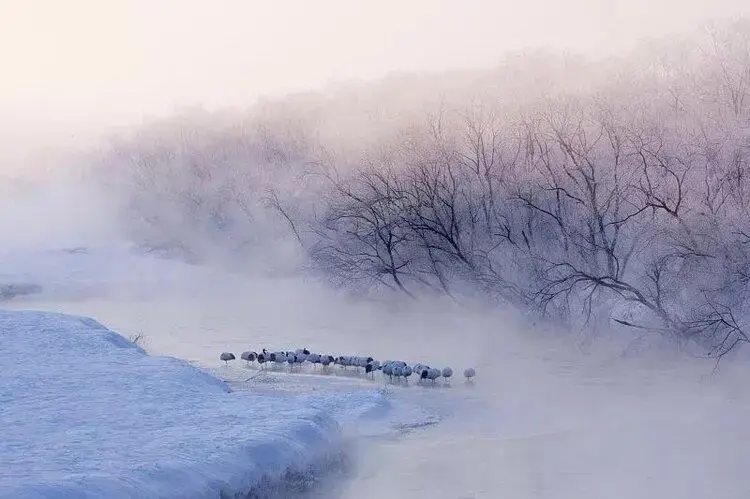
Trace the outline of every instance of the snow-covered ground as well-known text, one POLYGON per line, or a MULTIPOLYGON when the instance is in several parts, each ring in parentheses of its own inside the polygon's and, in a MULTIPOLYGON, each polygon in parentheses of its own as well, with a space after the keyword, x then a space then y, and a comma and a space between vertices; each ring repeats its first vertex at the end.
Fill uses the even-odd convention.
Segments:
POLYGON ((340 430, 355 422, 373 420, 388 412, 389 402, 375 390, 326 390, 293 396, 270 392, 230 391, 226 383, 177 358, 149 356, 128 340, 88 318, 40 312, 0 311, 0 462, 0 498, 99 497, 222 497, 280 485, 285 473, 297 481, 283 486, 304 488, 304 482, 322 478, 311 470, 340 462, 344 436, 340 430))
MULTIPOLYGON (((91 316, 124 335, 144 333, 149 354, 180 357, 228 381, 234 393, 207 390, 207 400, 235 400, 223 404, 207 402, 206 420, 212 411, 224 416, 259 397, 283 398, 291 410, 312 411, 297 405, 303 401, 325 401, 324 421, 341 421, 348 409, 326 393, 349 393, 384 409, 342 427, 354 469, 321 497, 369 499, 382 496, 449 498, 722 498, 750 498, 750 476, 744 471, 750 454, 750 398, 744 385, 749 373, 743 365, 728 363, 712 376, 713 364, 697 359, 672 358, 659 354, 642 357, 619 357, 623 342, 610 349, 602 342, 584 356, 566 340, 530 327, 508 313, 453 308, 445 303, 424 303, 404 308, 350 301, 314 283, 291 279, 244 279, 201 268, 138 257, 125 250, 100 247, 86 252, 41 251, 2 257, 5 280, 36 280, 45 292, 3 304, 10 309, 32 308, 91 316), (257 372, 236 361, 226 368, 218 359, 218 353, 265 347, 284 349, 300 347, 335 354, 362 354, 452 366, 459 375, 465 366, 477 366, 477 383, 468 386, 459 377, 448 386, 430 387, 391 385, 377 375, 374 380, 344 374, 270 372, 245 381, 257 372), (95 283, 101 294, 76 292, 95 283)), ((27 358, 29 373, 45 373, 49 355, 27 358)), ((39 467, 57 463, 40 458, 39 467)))

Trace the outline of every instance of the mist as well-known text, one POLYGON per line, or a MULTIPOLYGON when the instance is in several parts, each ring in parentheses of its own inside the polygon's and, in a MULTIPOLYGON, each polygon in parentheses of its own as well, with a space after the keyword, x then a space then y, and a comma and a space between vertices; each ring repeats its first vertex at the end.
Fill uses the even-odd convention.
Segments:
POLYGON ((154 3, 143 1, 102 3, 91 0, 77 0, 69 2, 5 0, 0 6, 2 17, 8 21, 0 37, 3 78, 0 84, 0 114, 5 137, 11 131, 29 139, 36 128, 50 129, 58 139, 101 132, 103 127, 137 123, 146 115, 166 115, 180 107, 199 104, 208 108, 248 106, 262 96, 276 96, 354 80, 364 81, 398 71, 464 69, 495 66, 510 51, 543 49, 602 58, 632 50, 642 39, 678 36, 708 22, 749 14, 745 1, 735 0, 677 2, 668 0, 657 3, 639 0, 623 4, 614 0, 555 2, 536 0, 521 5, 505 1, 438 2, 421 0, 405 4, 391 1, 365 5, 329 0, 312 4, 299 0, 285 0, 272 6, 229 0, 217 4, 195 1, 154 3))
MULTIPOLYGON (((379 497, 390 494, 442 497, 747 497, 750 487, 746 474, 747 358, 748 276, 746 167, 750 154, 750 37, 747 2, 568 2, 564 5, 540 0, 519 5, 502 2, 381 2, 375 7, 342 2, 198 3, 5 2, 0 15, 14 21, 0 35, 5 77, 0 82, 0 280, 4 308, 50 310, 91 316, 127 336, 142 333, 149 354, 174 356, 214 370, 220 351, 267 345, 396 358, 453 367, 458 377, 444 389, 371 384, 391 394, 394 407, 408 406, 416 424, 387 438, 369 436, 365 428, 352 429, 354 470, 323 497, 379 497), (465 367, 477 367, 476 384, 465 384, 459 376, 465 367)), ((318 389, 302 384, 289 391, 318 389)))

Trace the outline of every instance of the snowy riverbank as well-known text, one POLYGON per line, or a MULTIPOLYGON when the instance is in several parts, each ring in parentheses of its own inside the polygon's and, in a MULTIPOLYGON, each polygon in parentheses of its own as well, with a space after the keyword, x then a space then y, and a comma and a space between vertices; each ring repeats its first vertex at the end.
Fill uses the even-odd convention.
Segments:
POLYGON ((303 480, 311 479, 289 471, 304 471, 337 454, 341 423, 370 414, 382 415, 388 403, 378 391, 317 391, 315 397, 232 392, 224 382, 183 361, 167 357, 153 357, 92 319, 50 313, 0 311, 0 470, 0 497, 16 498, 47 497, 216 497, 222 494, 246 493, 285 474, 303 480))

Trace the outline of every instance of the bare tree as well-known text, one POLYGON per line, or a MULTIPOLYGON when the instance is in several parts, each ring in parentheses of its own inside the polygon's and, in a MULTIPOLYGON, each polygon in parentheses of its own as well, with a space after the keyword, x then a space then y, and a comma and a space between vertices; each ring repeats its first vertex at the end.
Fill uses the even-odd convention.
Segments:
POLYGON ((357 173, 349 182, 331 178, 333 191, 328 209, 321 221, 322 227, 317 230, 320 241, 312 250, 312 255, 324 269, 344 281, 351 280, 367 283, 375 282, 397 289, 410 296, 414 296, 404 281, 410 276, 411 250, 413 239, 403 221, 399 208, 403 194, 395 185, 396 180, 391 172, 378 170, 373 167, 357 173))

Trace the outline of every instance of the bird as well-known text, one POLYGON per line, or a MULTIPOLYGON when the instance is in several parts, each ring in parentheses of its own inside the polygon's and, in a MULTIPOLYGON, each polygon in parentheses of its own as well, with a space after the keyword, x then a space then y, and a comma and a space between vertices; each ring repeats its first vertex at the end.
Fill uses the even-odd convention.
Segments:
POLYGON ((388 361, 383 365, 382 372, 385 375, 389 376, 390 379, 392 379, 393 373, 393 369, 394 365, 392 361, 388 361))
POLYGON ((257 356, 257 360, 261 367, 261 369, 263 368, 268 359, 268 354, 265 348, 257 356))
POLYGON ((416 364, 412 367, 413 374, 414 373, 420 376, 424 369, 429 369, 429 366, 424 365, 420 363, 416 364))
POLYGON ((313 364, 313 368, 315 365, 323 363, 322 362, 322 356, 319 354, 314 353, 310 353, 307 357, 307 361, 313 364))
POLYGON ((409 366, 408 365, 403 367, 403 375, 406 381, 408 381, 408 377, 413 373, 413 369, 409 366))
POLYGON ((287 362, 290 357, 290 354, 285 352, 276 352, 275 354, 275 358, 274 362, 276 367, 284 366, 282 365, 287 362))
POLYGON ((294 362, 295 364, 299 364, 301 366, 307 359, 308 355, 304 353, 298 353, 294 355, 294 362))
POLYGON ((242 359, 246 361, 248 366, 257 359, 257 353, 253 351, 246 351, 241 354, 241 359, 242 359))
POLYGON ((392 369, 392 373, 395 377, 397 381, 403 374, 403 368, 400 364, 395 364, 392 369))
POLYGON ((220 360, 224 361, 226 366, 227 364, 228 366, 228 361, 233 360, 236 358, 234 354, 229 352, 222 352, 220 356, 220 360))
POLYGON ((439 376, 440 377, 442 373, 439 369, 431 368, 427 370, 427 379, 429 379, 433 381, 434 384, 439 376))
POLYGON ((366 370, 366 366, 374 359, 371 357, 356 357, 354 358, 355 362, 355 365, 358 371, 360 367, 366 370))
POLYGON ((453 372, 451 368, 450 367, 446 367, 442 369, 442 376, 448 380, 453 374, 453 372))
POLYGON ((471 378, 475 377, 476 373, 475 369, 473 368, 468 368, 464 370, 464 375, 467 379, 467 381, 471 381, 471 378))

